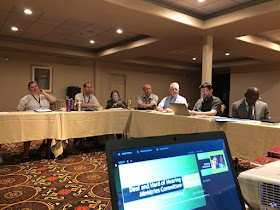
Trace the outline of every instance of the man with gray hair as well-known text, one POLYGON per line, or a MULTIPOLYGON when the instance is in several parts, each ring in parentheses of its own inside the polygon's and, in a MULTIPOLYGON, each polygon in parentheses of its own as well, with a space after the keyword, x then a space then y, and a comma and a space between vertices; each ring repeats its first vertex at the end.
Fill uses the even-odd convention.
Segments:
POLYGON ((149 84, 145 84, 143 88, 144 94, 139 96, 138 99, 138 105, 139 109, 154 109, 156 106, 158 102, 158 96, 154 94, 152 94, 152 86, 149 84))
POLYGON ((187 100, 183 97, 179 95, 179 90, 180 92, 179 85, 179 84, 175 82, 174 82, 170 84, 170 90, 169 88, 170 95, 161 100, 161 101, 157 107, 157 111, 161 111, 173 112, 171 108, 170 107, 169 103, 179 103, 187 105, 187 100))

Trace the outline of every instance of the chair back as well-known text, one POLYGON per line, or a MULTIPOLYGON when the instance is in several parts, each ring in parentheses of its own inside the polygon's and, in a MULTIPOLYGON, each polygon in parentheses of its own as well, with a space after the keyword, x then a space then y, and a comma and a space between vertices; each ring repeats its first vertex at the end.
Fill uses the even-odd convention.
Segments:
POLYGON ((61 109, 62 107, 66 107, 66 101, 64 100, 56 100, 56 101, 52 106, 51 104, 51 109, 57 111, 61 109))
POLYGON ((225 115, 226 106, 227 105, 223 104, 221 106, 221 116, 224 117, 225 115))

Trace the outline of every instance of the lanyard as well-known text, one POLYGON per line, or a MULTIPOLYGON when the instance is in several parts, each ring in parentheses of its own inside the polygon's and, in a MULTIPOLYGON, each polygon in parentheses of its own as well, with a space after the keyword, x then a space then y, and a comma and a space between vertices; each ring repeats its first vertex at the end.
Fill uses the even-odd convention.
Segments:
POLYGON ((41 109, 42 107, 40 103, 40 95, 38 95, 39 97, 39 101, 32 93, 33 98, 39 103, 40 107, 41 109))
POLYGON ((85 103, 89 104, 90 99, 90 95, 89 94, 88 102, 86 102, 85 95, 83 93, 84 101, 85 103))

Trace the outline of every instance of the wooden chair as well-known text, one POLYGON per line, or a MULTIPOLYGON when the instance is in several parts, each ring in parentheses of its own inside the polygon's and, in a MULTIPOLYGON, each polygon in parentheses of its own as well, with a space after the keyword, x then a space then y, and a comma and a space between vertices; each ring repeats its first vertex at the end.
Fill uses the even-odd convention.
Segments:
POLYGON ((224 117, 225 115, 226 106, 227 105, 223 104, 221 106, 221 117, 224 117))

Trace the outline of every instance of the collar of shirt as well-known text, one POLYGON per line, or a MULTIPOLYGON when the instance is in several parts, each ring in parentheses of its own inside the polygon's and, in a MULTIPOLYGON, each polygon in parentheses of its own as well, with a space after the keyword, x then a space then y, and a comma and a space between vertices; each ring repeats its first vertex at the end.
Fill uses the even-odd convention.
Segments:
POLYGON ((173 98, 170 94, 170 102, 171 102, 175 103, 178 97, 179 97, 179 93, 177 96, 173 98))
POLYGON ((174 97, 170 96, 171 99, 175 99, 175 100, 179 97, 179 93, 177 96, 173 98, 174 97))
MULTIPOLYGON (((247 102, 245 97, 244 101, 245 99, 246 109, 248 111, 250 106, 247 102)), ((254 110, 255 109, 255 105, 252 105, 252 109, 254 110)))
POLYGON ((207 99, 203 99, 203 102, 206 102, 213 101, 213 95, 211 95, 211 97, 207 99))
POLYGON ((151 99, 152 93, 149 98, 148 97, 147 99, 145 94, 142 96, 148 100, 149 99, 151 99))

